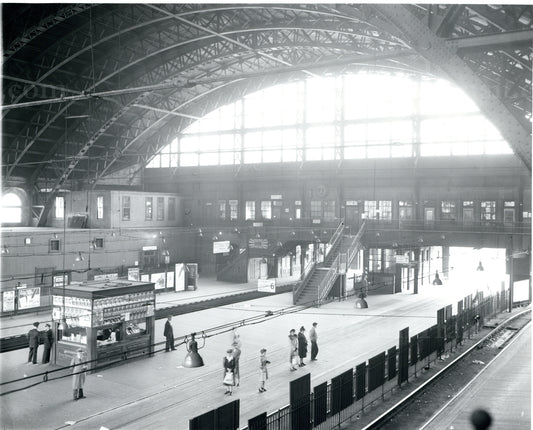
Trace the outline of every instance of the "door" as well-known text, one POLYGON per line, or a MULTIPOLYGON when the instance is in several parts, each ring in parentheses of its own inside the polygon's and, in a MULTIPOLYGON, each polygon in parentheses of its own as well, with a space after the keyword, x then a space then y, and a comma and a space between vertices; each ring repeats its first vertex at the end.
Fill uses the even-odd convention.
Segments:
POLYGON ((345 207, 345 225, 352 228, 352 234, 358 233, 357 232, 357 231, 359 227, 359 211, 358 206, 352 205, 348 206, 347 204, 345 207))
POLYGON ((424 208, 424 223, 427 225, 433 225, 435 220, 435 209, 433 208, 424 208))
POLYGON ((463 224, 468 225, 472 225, 474 221, 474 209, 472 208, 463 208, 463 224))
POLYGON ((514 224, 515 220, 515 209, 513 208, 504 208, 504 225, 508 226, 512 226, 514 224))

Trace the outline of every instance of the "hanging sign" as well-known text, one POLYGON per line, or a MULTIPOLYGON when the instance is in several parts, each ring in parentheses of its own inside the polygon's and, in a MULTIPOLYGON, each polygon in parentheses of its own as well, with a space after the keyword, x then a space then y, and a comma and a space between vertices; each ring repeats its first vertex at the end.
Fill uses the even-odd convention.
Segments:
POLYGON ((128 280, 137 281, 141 280, 140 279, 140 268, 138 267, 131 267, 133 268, 128 268, 128 280))
POLYGON ((40 306, 40 287, 30 288, 22 289, 18 290, 19 300, 18 305, 19 309, 25 309, 32 308, 40 306))
POLYGON ((13 291, 7 291, 3 292, 2 311, 6 312, 7 311, 14 311, 14 307, 15 291, 11 290, 13 291))
POLYGON ((213 242, 213 254, 223 253, 227 253, 230 252, 230 242, 229 240, 227 241, 221 241, 213 242))
POLYGON ((250 238, 248 242, 248 247, 251 249, 268 249, 268 239, 260 238, 250 238))

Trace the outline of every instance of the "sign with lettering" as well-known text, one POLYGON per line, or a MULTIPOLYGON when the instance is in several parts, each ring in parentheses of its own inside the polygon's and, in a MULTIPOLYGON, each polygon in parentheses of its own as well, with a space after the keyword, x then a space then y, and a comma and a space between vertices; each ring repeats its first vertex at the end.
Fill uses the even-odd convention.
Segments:
POLYGON ((276 289, 276 287, 275 278, 271 279, 258 279, 258 291, 262 292, 275 293, 276 289))
POLYGON ((230 242, 229 240, 227 241, 221 241, 213 242, 213 252, 214 254, 221 253, 226 253, 230 252, 230 242))
POLYGON ((396 262, 396 264, 409 264, 409 257, 406 255, 397 255, 395 256, 396 262))

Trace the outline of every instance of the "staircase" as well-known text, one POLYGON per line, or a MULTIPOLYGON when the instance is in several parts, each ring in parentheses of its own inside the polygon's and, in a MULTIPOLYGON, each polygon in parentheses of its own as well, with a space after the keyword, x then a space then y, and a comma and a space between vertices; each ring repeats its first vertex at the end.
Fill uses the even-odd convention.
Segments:
POLYGON ((343 221, 339 226, 328 243, 330 247, 323 263, 308 265, 305 270, 303 279, 293 292, 293 304, 298 305, 318 305, 325 300, 336 280, 341 270, 345 273, 362 246, 361 241, 362 236, 366 227, 364 222, 356 236, 344 235, 344 225, 343 221))

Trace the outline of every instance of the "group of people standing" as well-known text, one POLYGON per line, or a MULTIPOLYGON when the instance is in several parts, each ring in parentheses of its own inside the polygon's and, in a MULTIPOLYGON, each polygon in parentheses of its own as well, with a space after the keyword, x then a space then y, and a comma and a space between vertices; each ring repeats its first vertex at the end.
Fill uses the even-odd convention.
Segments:
POLYGON ((45 324, 45 331, 41 332, 38 329, 40 322, 33 322, 33 328, 29 330, 27 335, 29 348, 28 364, 38 364, 37 361, 38 348, 41 342, 44 346, 42 358, 42 364, 49 363, 50 359, 51 349, 54 341, 53 335, 50 324, 45 324))
MULTIPOLYGON (((223 359, 223 384, 226 388, 225 395, 232 395, 234 386, 240 386, 240 375, 239 362, 241 354, 241 348, 242 342, 238 333, 234 332, 232 347, 227 350, 224 358, 223 359)), ((266 382, 268 379, 268 365, 270 362, 267 358, 266 354, 267 350, 261 347, 259 361, 259 379, 260 385, 258 391, 261 393, 267 391, 265 387, 266 382)))
MULTIPOLYGON (((308 341, 304 331, 306 331, 304 326, 302 326, 297 335, 295 329, 291 329, 289 333, 290 356, 289 357, 290 370, 293 371, 297 370, 297 367, 302 367, 306 365, 303 359, 307 357, 308 347, 308 341)), ((309 339, 311 342, 311 361, 316 361, 318 353, 318 342, 317 323, 314 322, 309 332, 309 339)))

